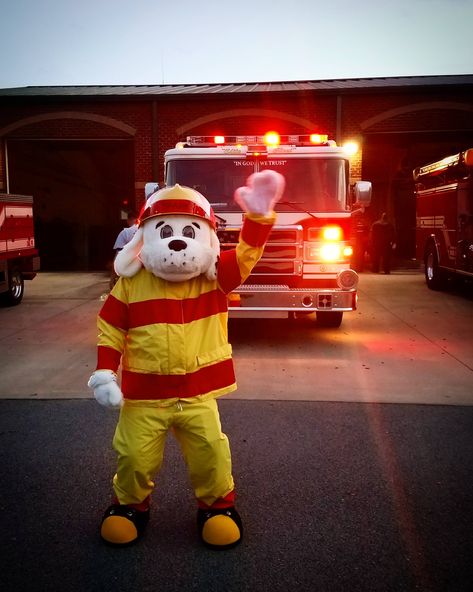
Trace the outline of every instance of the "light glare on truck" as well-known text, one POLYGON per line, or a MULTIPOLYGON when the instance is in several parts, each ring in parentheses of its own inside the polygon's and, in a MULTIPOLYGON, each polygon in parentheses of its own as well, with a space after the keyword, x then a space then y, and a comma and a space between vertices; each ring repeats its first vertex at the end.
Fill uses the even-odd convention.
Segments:
POLYGON ((351 156, 355 155, 358 151, 359 150, 359 146, 357 142, 351 141, 347 141, 349 142, 344 143, 342 147, 342 148, 347 156, 351 156))
POLYGON ((325 134, 311 134, 310 137, 310 142, 313 144, 323 144, 327 142, 329 137, 325 134))
POLYGON ((340 226, 327 226, 323 228, 322 232, 322 236, 324 240, 333 241, 338 241, 342 239, 342 230, 340 226))
POLYGON ((276 146, 280 144, 280 137, 278 133, 274 131, 270 131, 265 134, 264 139, 265 144, 269 146, 276 146))
POLYGON ((321 246, 320 253, 322 260, 327 261, 337 261, 341 259, 341 248, 339 244, 332 243, 328 243, 321 246))

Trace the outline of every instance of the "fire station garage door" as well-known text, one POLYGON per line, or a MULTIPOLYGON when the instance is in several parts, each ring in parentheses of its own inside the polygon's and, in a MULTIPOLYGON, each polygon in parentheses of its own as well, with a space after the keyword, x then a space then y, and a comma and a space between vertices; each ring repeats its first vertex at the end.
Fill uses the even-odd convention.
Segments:
POLYGON ((75 270, 80 271, 109 269, 113 258, 113 245, 116 235, 126 223, 121 219, 123 211, 133 206, 134 194, 133 172, 134 168, 133 142, 129 140, 80 141, 54 140, 9 140, 7 144, 10 193, 32 195, 34 199, 36 242, 41 258, 41 267, 43 271, 75 270))
POLYGON ((471 131, 466 130, 462 132, 457 131, 417 132, 366 134, 363 145, 363 161, 362 178, 373 182, 373 200, 368 213, 372 222, 384 211, 388 212, 395 222, 397 233, 397 256, 406 259, 415 257, 415 247, 416 207, 412 172, 414 168, 456 153, 473 145, 473 135, 471 131))

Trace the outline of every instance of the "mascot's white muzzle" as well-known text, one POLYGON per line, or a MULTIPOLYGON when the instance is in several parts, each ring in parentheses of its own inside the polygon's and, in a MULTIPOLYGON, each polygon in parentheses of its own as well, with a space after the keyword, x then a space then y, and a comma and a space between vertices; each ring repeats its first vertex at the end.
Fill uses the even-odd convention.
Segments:
MULTIPOLYGON (((146 222, 144 232, 145 238, 143 247, 140 254, 140 258, 145 268, 158 277, 171 281, 184 281, 208 272, 215 262, 215 251, 211 244, 210 229, 205 222, 198 222, 200 232, 197 238, 174 235, 169 238, 159 238, 152 235, 157 233, 153 223, 156 219, 146 222)), ((168 217, 166 221, 166 227, 176 227, 181 217, 168 217)), ((189 221, 184 218, 180 223, 189 221)))

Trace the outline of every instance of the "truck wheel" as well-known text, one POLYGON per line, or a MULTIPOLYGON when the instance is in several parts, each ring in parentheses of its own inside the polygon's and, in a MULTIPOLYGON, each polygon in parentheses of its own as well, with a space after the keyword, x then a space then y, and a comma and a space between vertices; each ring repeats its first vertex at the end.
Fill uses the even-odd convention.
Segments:
POLYGON ((339 311, 317 311, 316 314, 317 322, 320 326, 325 327, 337 328, 340 327, 343 317, 343 312, 339 311))
POLYGON ((18 305, 21 301, 23 297, 24 291, 24 282, 23 277, 21 272, 18 268, 14 268, 9 271, 8 278, 8 291, 1 295, 1 303, 7 306, 11 306, 18 305))
POLYGON ((426 251, 425 258, 425 277, 428 288, 432 290, 441 290, 445 288, 446 282, 446 276, 439 268, 437 252, 433 245, 429 245, 426 251))

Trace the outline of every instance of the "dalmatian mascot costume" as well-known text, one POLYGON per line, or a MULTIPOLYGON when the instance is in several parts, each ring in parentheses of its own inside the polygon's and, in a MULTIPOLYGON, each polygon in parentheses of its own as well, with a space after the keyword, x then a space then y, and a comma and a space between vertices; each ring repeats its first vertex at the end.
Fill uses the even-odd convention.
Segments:
POLYGON ((275 218, 274 207, 284 191, 284 178, 275 171, 266 170, 248 177, 247 186, 236 190, 235 200, 246 213, 237 248, 220 253, 212 208, 205 197, 193 189, 177 185, 158 190, 147 199, 135 236, 118 255, 115 261, 115 270, 120 277, 98 315, 98 364, 88 383, 99 403, 109 407, 121 407, 113 444, 119 460, 113 481, 114 497, 102 520, 100 532, 103 541, 116 546, 130 545, 142 536, 149 519, 153 479, 161 466, 166 435, 171 428, 180 445, 198 505, 197 524, 200 537, 204 544, 213 549, 227 549, 239 543, 243 532, 241 519, 235 507, 235 492, 228 439, 222 431, 216 399, 237 389, 227 330, 227 295, 245 280, 261 256, 275 218), (120 387, 116 376, 121 364, 120 387))

